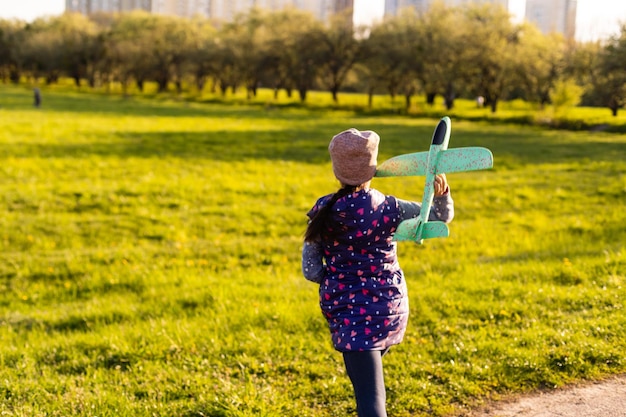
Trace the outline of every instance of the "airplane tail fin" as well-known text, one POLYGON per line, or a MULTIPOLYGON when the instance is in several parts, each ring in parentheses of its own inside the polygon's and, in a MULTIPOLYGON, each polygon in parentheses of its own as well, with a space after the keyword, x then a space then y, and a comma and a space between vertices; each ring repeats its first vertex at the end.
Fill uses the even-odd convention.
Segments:
POLYGON ((414 219, 403 220, 398 226, 393 239, 396 241, 413 241, 417 240, 417 231, 419 224, 419 218, 412 218, 414 219))
POLYGON ((435 221, 431 221, 433 222, 428 222, 423 225, 422 235, 422 239, 427 239, 441 237, 449 237, 449 230, 447 224, 443 222, 435 221))
POLYGON ((449 237, 449 230, 446 223, 438 221, 433 221, 424 223, 420 223, 420 218, 415 218, 406 220, 400 223, 394 235, 394 241, 415 241, 419 243, 426 239, 441 237, 449 237))

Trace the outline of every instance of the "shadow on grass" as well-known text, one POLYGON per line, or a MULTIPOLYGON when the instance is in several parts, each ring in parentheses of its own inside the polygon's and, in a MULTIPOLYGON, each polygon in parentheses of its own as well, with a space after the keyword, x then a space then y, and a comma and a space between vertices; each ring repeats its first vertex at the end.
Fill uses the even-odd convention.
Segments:
MULTIPOLYGON (((307 163, 324 163, 329 161, 327 146, 332 135, 354 124, 352 119, 350 125, 340 125, 336 122, 328 123, 321 121, 315 127, 287 128, 280 130, 258 130, 247 132, 220 131, 198 132, 124 132, 112 137, 88 143, 75 143, 69 142, 4 144, 2 153, 13 157, 80 158, 92 156, 105 157, 138 158, 169 157, 223 161, 236 161, 252 159, 291 161, 307 163)), ((622 141, 607 140, 590 134, 589 141, 547 137, 539 132, 535 134, 519 131, 509 133, 495 132, 489 129, 482 133, 458 129, 451 139, 450 148, 473 146, 485 146, 493 152, 496 170, 500 161, 509 165, 553 164, 587 160, 595 162, 623 162, 623 156, 626 149, 626 138, 622 141)), ((385 125, 380 128, 370 126, 381 134, 379 162, 395 155, 428 150, 432 133, 429 127, 409 127, 398 121, 398 125, 385 125)))
MULTIPOLYGON (((67 142, 48 144, 36 143, 4 144, 2 154, 16 157, 37 155, 45 158, 94 156, 199 158, 224 161, 255 159, 282 160, 309 163, 328 163, 327 145, 334 134, 351 127, 376 130, 381 136, 379 161, 401 154, 428 150, 437 119, 411 119, 401 116, 380 117, 350 112, 344 117, 298 107, 281 109, 273 107, 215 104, 189 104, 183 101, 134 99, 83 93, 52 93, 45 99, 43 109, 34 109, 29 95, 19 88, 8 88, 3 93, 1 103, 3 107, 23 110, 72 112, 78 115, 88 112, 143 117, 164 117, 231 118, 245 120, 277 120, 271 131, 260 128, 247 131, 159 132, 125 131, 86 143, 67 142), (282 124, 285 128, 275 129, 282 124)), ((572 133, 508 125, 472 124, 453 120, 450 147, 483 146, 493 150, 496 168, 499 162, 526 165, 530 164, 559 163, 583 160, 621 162, 626 148, 626 138, 620 140, 601 132, 572 133)))
POLYGON ((0 102, 0 109, 39 112, 66 112, 80 114, 86 113, 103 114, 116 114, 120 116, 157 117, 242 117, 249 119, 295 119, 311 111, 306 105, 293 104, 277 105, 266 105, 262 103, 216 100, 195 101, 174 98, 170 95, 151 97, 127 97, 112 95, 76 92, 66 93, 44 92, 41 108, 34 108, 32 96, 29 91, 21 88, 14 87, 3 89, 0 84, 2 95, 0 102), (285 109, 290 111, 279 111, 285 109))
POLYGON ((307 134, 294 130, 286 130, 277 135, 275 131, 259 131, 247 133, 226 131, 214 131, 205 133, 189 132, 173 132, 153 133, 137 132, 125 133, 112 139, 82 143, 67 142, 50 144, 49 143, 7 144, 3 145, 2 154, 18 158, 26 157, 59 158, 113 157, 128 158, 164 158, 203 159, 221 161, 238 161, 252 159, 258 159, 320 163, 327 162, 328 156, 326 148, 329 141, 324 137, 316 138, 314 134, 307 134))

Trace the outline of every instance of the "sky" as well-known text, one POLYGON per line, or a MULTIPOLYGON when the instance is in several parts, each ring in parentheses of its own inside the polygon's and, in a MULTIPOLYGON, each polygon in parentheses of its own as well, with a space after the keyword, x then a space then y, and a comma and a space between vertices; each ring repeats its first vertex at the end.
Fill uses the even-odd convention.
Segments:
MULTIPOLYGON (((577 39, 582 40, 594 40, 606 37, 619 32, 619 21, 626 22, 626 0, 578 0, 577 7, 577 39)), ((44 15, 57 15, 63 13, 65 6, 65 0, 0 0, 0 18, 17 18, 28 21, 44 15)), ((354 0, 355 10, 355 23, 365 23, 381 18, 384 11, 384 0, 354 0)), ((524 0, 510 0, 510 11, 520 19, 524 12, 524 0)))

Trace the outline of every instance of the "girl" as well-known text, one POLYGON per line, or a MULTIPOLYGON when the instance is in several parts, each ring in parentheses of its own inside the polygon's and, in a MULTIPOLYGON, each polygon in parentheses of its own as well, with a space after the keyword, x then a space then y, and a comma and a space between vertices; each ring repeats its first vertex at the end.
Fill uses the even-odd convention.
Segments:
MULTIPOLYGON (((406 328, 409 310, 406 284, 397 257, 397 245, 392 239, 400 221, 419 216, 421 204, 386 196, 369 186, 376 171, 379 137, 374 131, 360 131, 353 128, 335 135, 328 146, 334 173, 342 186, 336 193, 319 198, 308 214, 309 222, 305 235, 302 257, 302 270, 306 279, 320 284, 320 306, 328 324, 335 349, 342 352, 347 373, 353 385, 359 417, 376 417, 387 416, 385 403, 386 397, 383 374, 382 357, 391 346, 401 342, 406 328)), ((445 175, 441 174, 435 180, 435 195, 429 219, 450 222, 454 216, 453 203, 445 175)))

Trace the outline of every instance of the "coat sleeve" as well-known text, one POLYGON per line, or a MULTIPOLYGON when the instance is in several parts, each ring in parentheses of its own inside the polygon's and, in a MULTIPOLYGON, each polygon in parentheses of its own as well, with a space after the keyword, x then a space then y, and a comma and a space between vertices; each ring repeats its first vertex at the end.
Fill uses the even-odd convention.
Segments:
POLYGON ((304 242, 302 253, 302 270, 304 277, 308 280, 319 284, 323 280, 325 268, 323 262, 323 248, 320 242, 304 242))
MULTIPOLYGON (((442 221, 446 223, 450 223, 454 216, 454 204, 449 187, 447 191, 443 196, 434 197, 433 202, 429 216, 429 221, 442 221)), ((419 216, 421 205, 420 203, 399 199, 397 199, 398 206, 400 211, 401 221, 419 216)))

